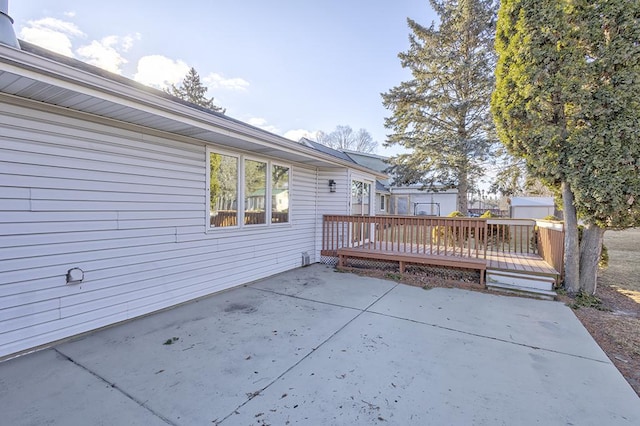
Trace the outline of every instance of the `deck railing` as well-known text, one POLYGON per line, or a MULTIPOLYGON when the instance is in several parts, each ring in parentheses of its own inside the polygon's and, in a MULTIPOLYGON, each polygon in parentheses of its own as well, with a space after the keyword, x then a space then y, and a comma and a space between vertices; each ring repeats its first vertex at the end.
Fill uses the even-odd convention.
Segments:
POLYGON ((417 216, 369 216, 325 215, 323 221, 322 255, 335 256, 339 248, 361 247, 388 252, 416 253, 481 258, 486 258, 488 252, 537 254, 538 250, 535 228, 535 221, 531 220, 425 217, 417 216))
POLYGON ((547 221, 537 221, 538 237, 537 241, 538 251, 541 257, 562 276, 563 275, 564 259, 564 224, 561 222, 547 221))

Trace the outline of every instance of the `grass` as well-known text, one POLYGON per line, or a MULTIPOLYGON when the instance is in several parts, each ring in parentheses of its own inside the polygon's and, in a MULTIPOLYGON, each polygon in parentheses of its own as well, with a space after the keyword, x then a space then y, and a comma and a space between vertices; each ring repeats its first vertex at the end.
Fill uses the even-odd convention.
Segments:
POLYGON ((575 297, 573 302, 568 305, 574 309, 578 309, 582 307, 593 308, 603 311, 611 311, 610 308, 605 307, 601 299, 594 295, 587 294, 587 293, 580 291, 575 297))
POLYGON ((620 292, 626 292, 628 296, 640 303, 640 280, 637 279, 640 274, 640 252, 639 248, 640 238, 640 228, 621 231, 606 231, 604 239, 604 244, 608 247, 609 265, 607 269, 603 272, 599 280, 600 285, 606 285, 618 288, 620 292))

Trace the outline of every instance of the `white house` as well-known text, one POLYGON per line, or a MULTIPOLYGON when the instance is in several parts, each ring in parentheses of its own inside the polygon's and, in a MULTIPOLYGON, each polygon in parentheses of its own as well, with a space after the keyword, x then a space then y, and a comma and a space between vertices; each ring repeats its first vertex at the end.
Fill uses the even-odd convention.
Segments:
MULTIPOLYGON (((0 358, 73 336, 301 266, 304 259, 320 261, 322 214, 348 214, 353 211, 352 186, 371 187, 381 175, 365 167, 326 154, 214 112, 208 111, 127 79, 21 41, 21 49, 0 44, 0 358)), ((372 191, 359 198, 359 209, 374 215, 372 191)))
POLYGON ((446 216, 452 212, 457 210, 457 189, 451 189, 439 191, 430 191, 422 189, 422 185, 418 184, 407 186, 393 186, 390 188, 391 196, 390 208, 392 213, 402 215, 446 216))
POLYGON ((547 216, 554 215, 555 209, 555 202, 553 197, 511 197, 509 203, 510 217, 520 219, 542 219, 547 216))

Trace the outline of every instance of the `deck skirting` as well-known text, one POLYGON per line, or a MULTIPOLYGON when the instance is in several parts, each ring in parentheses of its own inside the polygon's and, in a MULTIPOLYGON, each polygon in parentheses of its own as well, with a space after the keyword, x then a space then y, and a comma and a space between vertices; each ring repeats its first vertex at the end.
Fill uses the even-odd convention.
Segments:
POLYGON ((395 261, 399 262, 399 267, 400 273, 404 273, 406 264, 421 264, 448 267, 477 270, 480 271, 480 284, 484 286, 484 277, 487 266, 486 260, 467 257, 459 257, 439 255, 432 255, 413 253, 385 252, 368 249, 358 248, 342 248, 337 250, 338 260, 338 267, 344 267, 346 258, 356 258, 395 261))

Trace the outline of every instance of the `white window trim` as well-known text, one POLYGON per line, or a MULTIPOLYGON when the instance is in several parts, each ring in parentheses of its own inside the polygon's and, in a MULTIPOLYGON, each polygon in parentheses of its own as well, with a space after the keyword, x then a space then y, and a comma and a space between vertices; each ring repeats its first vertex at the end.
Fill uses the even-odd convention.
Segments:
POLYGON ((206 188, 207 208, 205 213, 206 215, 206 227, 208 231, 233 230, 238 229, 243 221, 243 217, 239 215, 243 210, 244 201, 241 196, 241 193, 243 182, 240 178, 243 176, 243 161, 241 155, 235 152, 207 147, 206 152, 206 188), (239 177, 238 175, 236 190, 237 201, 236 220, 237 225, 233 226, 219 227, 212 227, 211 224, 210 214, 212 206, 211 205, 211 200, 210 181, 211 177, 210 172, 210 159, 212 153, 236 158, 238 162, 237 166, 239 177))
POLYGON ((223 149, 207 146, 206 151, 206 180, 205 184, 206 188, 207 208, 205 212, 205 222, 207 232, 222 233, 229 230, 250 229, 261 229, 271 227, 290 227, 292 223, 291 207, 292 203, 292 185, 293 165, 286 163, 272 160, 248 154, 244 154, 223 149), (238 160, 237 203, 236 221, 237 225, 224 227, 212 227, 210 221, 211 202, 210 183, 210 156, 212 153, 234 157, 238 160), (251 160, 266 163, 267 169, 265 199, 265 223, 244 225, 245 203, 245 160, 251 160), (289 198, 289 202, 288 221, 281 223, 272 223, 271 199, 272 197, 272 169, 274 165, 288 168, 289 172, 288 178, 289 198))
POLYGON ((269 212, 270 226, 275 226, 277 227, 290 226, 292 217, 291 212, 292 211, 291 206, 292 184, 293 167, 289 164, 283 163, 276 161, 270 161, 268 170, 269 190, 269 201, 268 199, 269 207, 269 212), (285 167, 288 168, 288 186, 288 218, 287 222, 281 223, 275 223, 271 222, 272 218, 271 217, 271 202, 272 196, 271 192, 273 188, 272 187, 272 182, 271 182, 273 170, 273 166, 285 167))
POLYGON ((241 227, 254 228, 266 227, 269 223, 271 219, 271 215, 269 207, 269 199, 271 193, 270 184, 270 174, 271 168, 269 160, 250 155, 241 155, 242 166, 241 175, 241 190, 242 208, 240 215, 241 220, 239 223, 241 227), (248 225, 244 224, 245 216, 245 202, 246 196, 245 192, 246 188, 245 175, 245 164, 247 160, 266 164, 265 195, 265 223, 255 224, 250 224, 248 225))
POLYGON ((353 208, 352 203, 351 186, 353 185, 353 181, 358 181, 364 183, 369 184, 369 212, 366 216, 375 216, 376 209, 375 188, 375 181, 369 177, 356 173, 351 173, 350 180, 350 184, 348 193, 349 199, 348 205, 349 207, 349 214, 352 214, 353 208))

